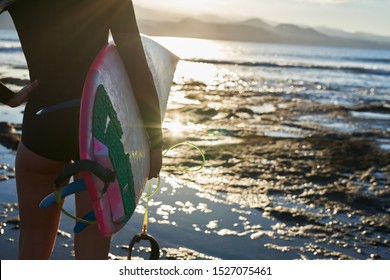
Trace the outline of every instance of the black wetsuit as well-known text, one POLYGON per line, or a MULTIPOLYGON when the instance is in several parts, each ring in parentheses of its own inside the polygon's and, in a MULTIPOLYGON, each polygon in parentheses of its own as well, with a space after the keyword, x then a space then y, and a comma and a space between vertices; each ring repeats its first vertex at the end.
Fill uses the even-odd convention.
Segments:
POLYGON ((39 110, 52 105, 81 98, 83 84, 88 70, 92 61, 102 47, 107 43, 110 29, 123 60, 134 90, 151 143, 152 148, 161 147, 161 123, 157 95, 141 44, 131 0, 18 0, 8 7, 18 33, 27 62, 31 81, 38 80, 40 85, 30 96, 24 113, 22 139, 23 144, 36 153, 50 159, 62 161, 75 160, 79 158, 78 141, 79 107, 72 107, 59 110, 41 116, 36 114, 39 110))
POLYGON ((6 104, 7 104, 14 95, 14 93, 1 83, 0 84, 0 102, 6 104))

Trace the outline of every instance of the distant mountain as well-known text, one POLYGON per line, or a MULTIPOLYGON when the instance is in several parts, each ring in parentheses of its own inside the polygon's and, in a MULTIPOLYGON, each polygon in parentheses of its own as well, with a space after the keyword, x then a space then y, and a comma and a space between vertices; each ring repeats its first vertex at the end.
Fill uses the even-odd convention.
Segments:
POLYGON ((269 29, 270 30, 274 28, 271 25, 264 21, 258 18, 252 18, 245 20, 236 23, 238 24, 242 24, 246 26, 250 26, 258 28, 267 29, 269 29))
POLYGON ((205 22, 191 18, 187 18, 177 22, 161 22, 145 21, 141 20, 139 23, 140 31, 150 35, 186 37, 200 38, 222 40, 245 41, 256 41, 261 38, 269 42, 274 42, 276 43, 281 42, 281 38, 277 38, 277 36, 268 30, 257 27, 241 25, 236 23, 217 23, 205 22))
MULTIPOLYGON (((150 8, 146 8, 136 4, 135 9, 136 15, 138 20, 148 20, 161 22, 162 21, 173 22, 177 22, 183 19, 188 17, 187 15, 177 12, 162 12, 158 10, 150 8)), ((209 13, 207 14, 196 15, 196 19, 207 22, 229 22, 230 19, 218 16, 214 14, 209 13)))
POLYGON ((358 39, 362 39, 370 41, 379 42, 385 42, 390 44, 390 37, 361 32, 357 32, 351 33, 352 32, 347 32, 337 29, 325 27, 316 27, 315 29, 325 34, 330 36, 343 38, 358 39))
POLYGON ((189 37, 210 39, 240 41, 269 43, 288 44, 310 45, 339 47, 358 48, 390 49, 390 38, 366 34, 351 34, 341 31, 337 34, 334 32, 322 32, 316 29, 289 24, 280 24, 273 26, 259 19, 251 19, 239 22, 229 22, 225 23, 219 22, 207 22, 192 18, 188 18, 175 22, 159 22, 148 20, 139 20, 139 25, 141 32, 151 35, 182 37, 189 37))
POLYGON ((390 49, 390 37, 381 36, 365 33, 350 33, 335 29, 322 27, 316 28, 304 27, 291 24, 271 24, 259 18, 252 18, 243 20, 237 22, 225 17, 220 17, 213 14, 205 14, 190 18, 185 18, 185 15, 178 13, 162 13, 156 10, 139 6, 135 6, 141 32, 151 35, 189 37, 226 40, 237 40, 255 42, 291 44, 299 44, 340 47, 390 49))

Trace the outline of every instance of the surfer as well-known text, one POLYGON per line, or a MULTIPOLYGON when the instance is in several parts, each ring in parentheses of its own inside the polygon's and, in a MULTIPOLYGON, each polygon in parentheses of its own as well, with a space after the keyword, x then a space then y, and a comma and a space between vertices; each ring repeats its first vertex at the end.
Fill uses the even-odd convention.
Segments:
MULTIPOLYGON (((14 96, 4 86, 0 86, 0 95, 5 103, 15 107, 28 97, 23 120, 22 140, 19 146, 16 157, 16 179, 20 218, 19 259, 49 259, 54 246, 60 219, 60 210, 56 206, 46 209, 41 209, 37 206, 43 198, 53 191, 54 179, 67 163, 79 159, 78 138, 79 107, 67 107, 43 116, 36 114, 39 110, 49 106, 81 98, 84 80, 91 63, 99 51, 106 43, 110 31, 119 51, 130 79, 150 142, 151 155, 150 178, 157 176, 161 168, 162 160, 161 154, 162 146, 161 118, 157 94, 146 60, 137 25, 132 2, 128 0, 5 0, 0 0, 0 11, 9 10, 18 33, 27 62, 32 83, 14 96)), ((76 259, 107 259, 110 246, 110 238, 102 238, 96 224, 75 235, 74 247, 76 259)), ((76 194, 76 215, 82 217, 92 209, 88 195, 84 192, 76 194)))

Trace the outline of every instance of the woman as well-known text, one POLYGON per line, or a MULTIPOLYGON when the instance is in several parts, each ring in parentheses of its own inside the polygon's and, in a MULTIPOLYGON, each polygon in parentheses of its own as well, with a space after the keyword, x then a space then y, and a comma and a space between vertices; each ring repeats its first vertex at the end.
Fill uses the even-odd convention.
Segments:
MULTIPOLYGON (((55 104, 81 98, 83 83, 90 65, 97 53, 107 42, 110 31, 125 65, 140 107, 144 123, 149 136, 151 151, 150 177, 156 177, 161 167, 161 150, 162 144, 161 119, 157 95, 149 68, 148 68, 135 17, 133 6, 131 0, 7 0, 1 2, 11 15, 18 33, 26 59, 32 83, 14 97, 2 86, 0 90, 0 97, 4 92, 9 100, 5 102, 12 106, 17 105, 28 95, 23 121, 22 140, 17 151, 16 162, 16 179, 20 217, 19 259, 48 259, 53 249, 60 218, 60 212, 57 206, 47 209, 38 209, 39 202, 47 195, 52 192, 54 179, 67 163, 78 158, 78 135, 79 107, 65 108, 42 116, 35 114, 40 110, 55 104)), ((97 226, 89 226, 85 231, 75 235, 75 253, 77 259, 107 259, 110 246, 110 239, 101 237, 97 226)), ((82 217, 93 209, 85 192, 76 195, 76 215, 82 217)))

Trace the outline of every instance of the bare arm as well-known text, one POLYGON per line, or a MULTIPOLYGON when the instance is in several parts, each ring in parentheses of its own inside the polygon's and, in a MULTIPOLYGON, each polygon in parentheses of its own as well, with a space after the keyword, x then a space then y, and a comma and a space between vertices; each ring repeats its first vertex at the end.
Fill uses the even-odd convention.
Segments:
POLYGON ((23 88, 18 92, 14 93, 5 86, 4 85, 0 83, 0 92, 1 102, 11 107, 16 107, 27 101, 28 97, 34 90, 38 85, 38 81, 34 81, 23 88))

